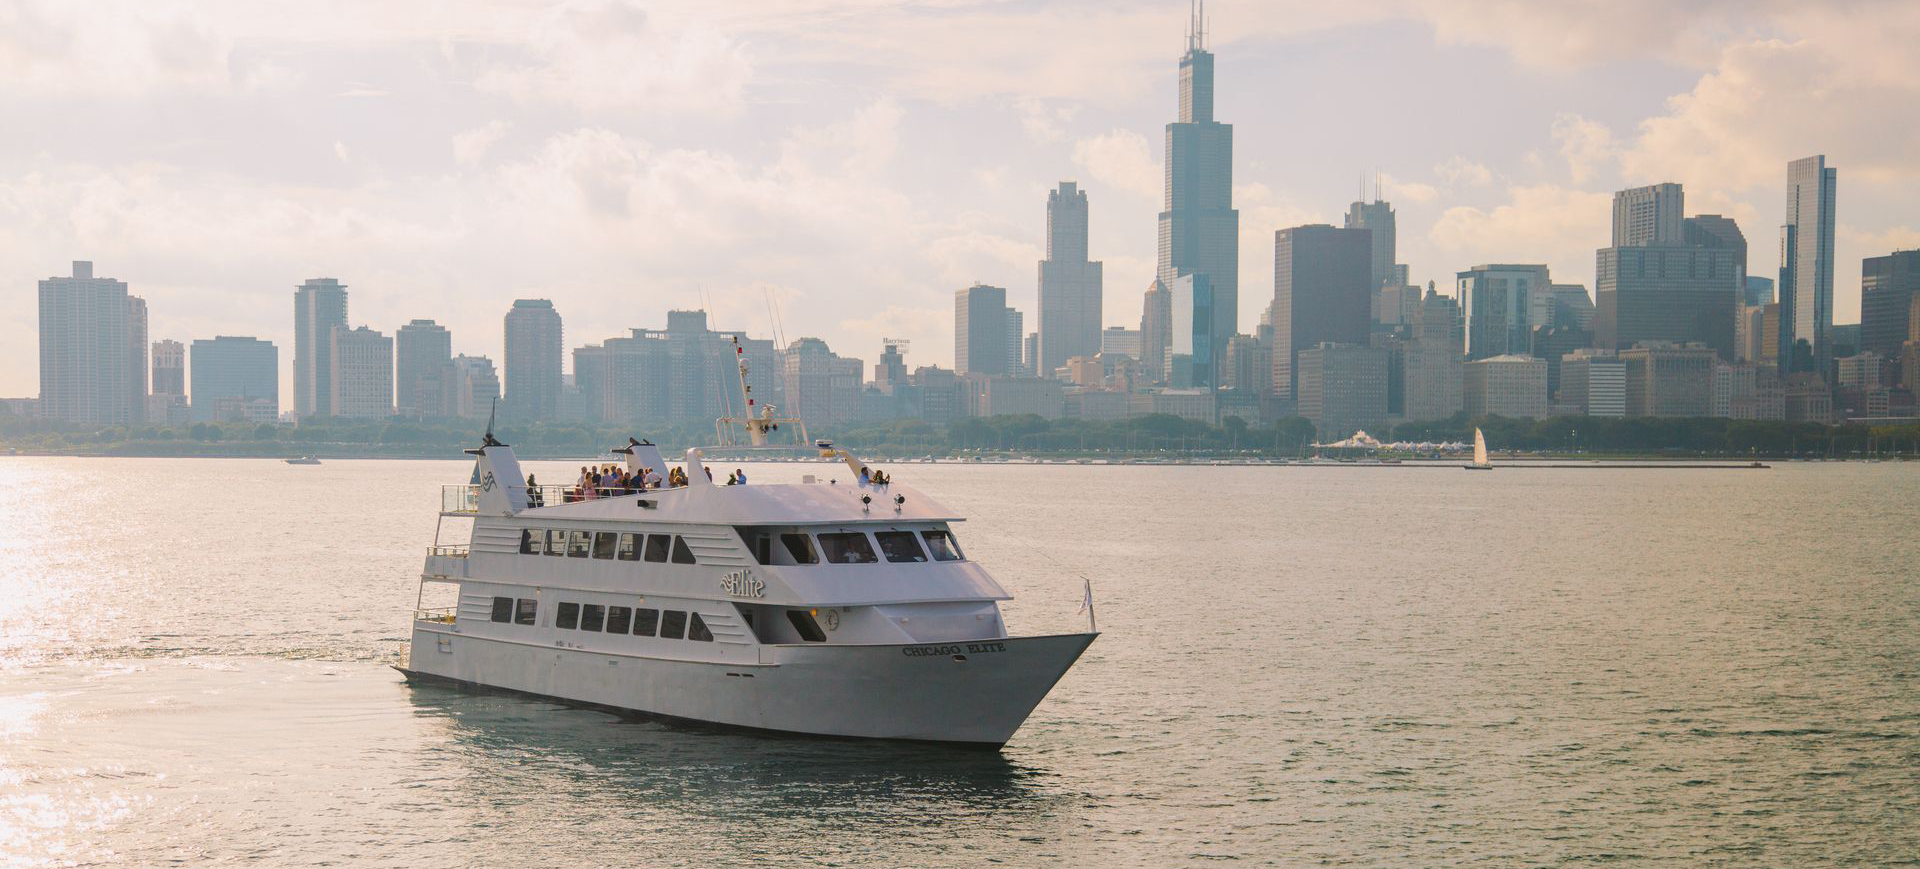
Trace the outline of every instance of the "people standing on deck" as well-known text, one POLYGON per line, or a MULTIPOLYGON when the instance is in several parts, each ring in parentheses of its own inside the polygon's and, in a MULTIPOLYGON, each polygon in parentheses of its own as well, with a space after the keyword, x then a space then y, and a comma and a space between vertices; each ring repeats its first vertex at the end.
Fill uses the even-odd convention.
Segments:
POLYGON ((650 467, 647 467, 643 479, 643 488, 657 489, 661 487, 662 479, 658 471, 650 467))
POLYGON ((872 481, 871 473, 867 467, 863 466, 859 470, 859 485, 864 486, 869 485, 872 481))
POLYGON ((736 468, 734 474, 740 485, 745 485, 747 482, 747 476, 742 468, 736 468))
POLYGON ((710 467, 703 466, 703 469, 708 480, 711 483, 713 479, 713 474, 710 467))
POLYGON ((534 507, 539 507, 543 506, 543 501, 541 492, 535 480, 535 475, 531 473, 527 476, 526 482, 529 506, 534 507))
POLYGON ((730 486, 738 485, 738 478, 737 473, 730 474, 726 481, 725 485, 730 486))

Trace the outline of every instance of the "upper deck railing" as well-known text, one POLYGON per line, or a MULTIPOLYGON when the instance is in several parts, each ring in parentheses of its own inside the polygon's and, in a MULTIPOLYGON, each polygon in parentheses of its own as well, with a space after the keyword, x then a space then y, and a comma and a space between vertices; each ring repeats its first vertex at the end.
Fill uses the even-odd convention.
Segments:
MULTIPOLYGON (((509 490, 525 493, 528 507, 542 507, 681 489, 686 486, 660 487, 656 488, 622 487, 607 488, 552 485, 510 486, 509 490)), ((477 514, 479 502, 479 486, 468 484, 442 485, 442 501, 441 512, 445 514, 477 514)))
POLYGON ((441 513, 473 514, 478 512, 479 496, 479 486, 468 484, 451 484, 442 486, 442 500, 441 513))

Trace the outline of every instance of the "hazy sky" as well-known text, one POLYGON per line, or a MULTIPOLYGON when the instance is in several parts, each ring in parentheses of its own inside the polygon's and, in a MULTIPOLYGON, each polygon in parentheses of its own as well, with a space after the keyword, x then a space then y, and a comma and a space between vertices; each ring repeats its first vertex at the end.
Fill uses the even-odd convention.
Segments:
MULTIPOLYGON (((452 329, 456 351, 500 357, 503 315, 514 297, 552 297, 572 346, 664 323, 668 307, 711 307, 716 327, 768 333, 767 290, 779 297, 788 339, 811 334, 871 363, 881 336, 912 338, 909 365, 952 365, 952 292, 976 280, 1004 286, 1032 325, 1046 190, 1070 178, 1090 192, 1094 256, 1106 262, 1106 322, 1138 326, 1141 294, 1152 275, 1165 123, 1173 117, 1187 3, 1160 2, 587 2, 553 5, 470 2, 0 2, 0 300, 19 313, 0 326, 0 395, 37 394, 36 281, 85 258, 150 301, 153 339, 255 334, 276 342, 290 376, 293 287, 309 276, 335 276, 350 286, 350 320, 390 333, 410 318, 433 318, 452 329)), ((1594 249, 1607 243, 1612 190, 1667 180, 1686 185, 1688 212, 1731 214, 1748 236, 1754 275, 1776 269, 1786 162, 1821 152, 1840 170, 1836 321, 1857 321, 1861 258, 1920 243, 1920 2, 1410 0, 1339 3, 1211 2, 1220 119, 1235 125, 1235 200, 1242 213, 1242 329, 1250 329, 1271 296, 1273 230, 1339 218, 1374 172, 1399 212, 1401 259, 1422 284, 1479 262, 1550 262, 1555 280, 1593 284, 1594 249)))

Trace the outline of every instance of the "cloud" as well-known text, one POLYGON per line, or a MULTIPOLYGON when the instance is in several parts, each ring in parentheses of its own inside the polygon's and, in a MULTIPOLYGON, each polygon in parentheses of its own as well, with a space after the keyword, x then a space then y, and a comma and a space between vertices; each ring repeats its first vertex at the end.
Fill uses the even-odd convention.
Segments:
POLYGON ((1488 209, 1461 205, 1445 210, 1427 234, 1429 241, 1449 262, 1466 265, 1495 262, 1549 263, 1556 281, 1591 283, 1597 247, 1604 246, 1611 233, 1611 194, 1544 185, 1509 187, 1507 202, 1488 209))
POLYGON ((471 167, 479 165, 486 155, 505 134, 510 126, 507 122, 495 119, 480 127, 465 130, 454 135, 451 141, 452 153, 456 163, 464 167, 471 167))
POLYGON ((1144 136, 1134 131, 1118 129, 1075 142, 1072 158, 1074 163, 1082 167, 1097 181, 1151 200, 1158 200, 1163 194, 1163 173, 1159 163, 1153 160, 1149 143, 1144 136))
POLYGON ((1456 155, 1433 166, 1434 174, 1450 186, 1483 185, 1491 183, 1493 176, 1491 171, 1484 165, 1456 155))
POLYGON ((589 109, 641 108, 716 111, 737 106, 754 70, 744 46, 718 30, 692 23, 674 31, 660 27, 645 8, 625 0, 578 0, 555 6, 533 23, 514 56, 486 63, 473 83, 480 91, 501 93, 523 102, 558 101, 589 109))
POLYGON ((1379 177, 1383 195, 1392 201, 1407 201, 1425 204, 1437 201, 1440 195, 1439 189, 1430 184, 1398 178, 1389 174, 1382 173, 1379 177))
POLYGON ((1549 133, 1567 162, 1569 179, 1575 184, 1584 184, 1606 169, 1617 159, 1618 149, 1611 132, 1606 126, 1571 113, 1561 113, 1555 117, 1549 133))

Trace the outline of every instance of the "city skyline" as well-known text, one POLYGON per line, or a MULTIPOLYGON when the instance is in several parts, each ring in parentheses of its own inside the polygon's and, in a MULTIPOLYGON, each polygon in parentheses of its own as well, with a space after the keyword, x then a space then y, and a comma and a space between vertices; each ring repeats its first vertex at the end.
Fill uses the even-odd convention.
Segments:
MULTIPOLYGON (((975 281, 1008 288, 1008 307, 1036 312, 1033 264, 1045 254, 1034 202, 1066 178, 1094 202, 1089 258, 1106 262, 1104 325, 1137 326, 1138 295, 1153 275, 1155 218, 1165 191, 1161 129, 1175 111, 1186 4, 1150 3, 1105 8, 881 10, 854 18, 799 8, 752 22, 749 10, 718 5, 700 14, 605 4, 537 15, 482 7, 457 39, 426 16, 385 21, 378 47, 338 21, 303 20, 313 56, 369 50, 369 61, 343 74, 294 49, 288 17, 158 7, 152 21, 52 8, 8 36, 33 40, 35 21, 86 33, 32 54, 0 106, 72 122, 31 128, 0 148, 0 290, 18 302, 70 259, 90 259, 153 303, 152 339, 254 334, 283 348, 282 397, 296 396, 283 289, 318 274, 355 286, 353 319, 390 335, 411 319, 432 316, 455 333, 455 351, 503 360, 496 313, 516 298, 550 298, 596 341, 633 327, 622 310, 710 307, 716 326, 767 335, 766 291, 779 296, 786 330, 870 358, 884 336, 911 338, 918 361, 949 360, 951 293, 975 281), (149 137, 98 137, 132 122, 121 110, 148 101, 166 108, 207 102, 268 121, 305 109, 315 136, 272 139, 265 153, 229 120, 193 134, 162 121, 149 137), (643 75, 588 89, 589 73, 627 56, 687 59, 688 81, 643 75), (844 37, 882 47, 851 72, 802 51, 844 37), (178 68, 158 66, 167 21, 191 24, 178 68), (953 38, 994 28, 1018 37, 977 58, 953 38), (461 110, 422 112, 419 125, 387 123, 453 91, 470 96, 461 110), (111 64, 83 64, 100 33, 132 40, 111 64), (1109 55, 1078 74, 1057 65, 1092 48, 1109 55), (476 46, 504 46, 498 62, 477 59, 476 46), (661 221, 657 203, 672 203, 682 220, 661 221), (777 26, 794 39, 753 41, 777 26), (799 83, 818 70, 833 87, 799 83)), ((1860 61, 1915 30, 1915 14, 1894 4, 1854 6, 1815 18, 1779 6, 1649 11, 1658 27, 1620 31, 1579 11, 1533 8, 1485 34, 1465 31, 1466 12, 1382 11, 1283 16, 1218 1, 1209 6, 1219 117, 1234 123, 1234 206, 1240 209, 1238 331, 1251 332, 1272 277, 1270 240, 1276 228, 1339 221, 1361 178, 1379 172, 1381 196, 1398 211, 1400 256, 1420 286, 1482 262, 1546 262, 1557 280, 1593 287, 1593 249, 1604 246, 1613 191, 1669 181, 1687 186, 1694 211, 1728 214, 1747 229, 1752 275, 1774 275, 1783 164, 1814 153, 1847 170, 1834 241, 1833 321, 1857 321, 1860 259, 1920 245, 1910 209, 1920 171, 1900 158, 1912 120, 1878 107, 1914 91, 1916 80, 1860 61), (1270 84, 1364 43, 1396 58, 1356 80, 1311 93, 1270 84), (1807 80, 1758 74, 1772 61, 1801 63, 1805 77, 1872 85, 1813 106, 1807 80), (1546 52, 1539 36, 1570 28, 1596 30, 1596 41, 1546 52), (1767 105, 1823 122, 1768 124, 1767 105)), ((34 329, 20 323, 0 348, 0 395, 34 393, 34 329)))

